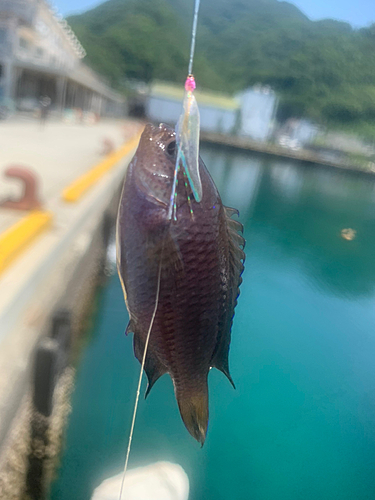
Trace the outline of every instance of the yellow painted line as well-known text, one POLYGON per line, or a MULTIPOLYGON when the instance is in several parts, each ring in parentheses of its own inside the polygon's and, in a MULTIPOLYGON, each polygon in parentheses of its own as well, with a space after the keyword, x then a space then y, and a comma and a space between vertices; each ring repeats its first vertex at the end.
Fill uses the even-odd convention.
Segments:
POLYGON ((136 147, 139 141, 140 134, 136 134, 136 136, 126 143, 118 150, 108 155, 103 161, 81 176, 63 190, 62 195, 63 200, 67 202, 76 202, 108 171, 114 167, 119 161, 136 147))
POLYGON ((51 212, 39 210, 35 210, 12 226, 0 235, 0 274, 4 271, 15 258, 41 233, 50 226, 53 217, 51 212))

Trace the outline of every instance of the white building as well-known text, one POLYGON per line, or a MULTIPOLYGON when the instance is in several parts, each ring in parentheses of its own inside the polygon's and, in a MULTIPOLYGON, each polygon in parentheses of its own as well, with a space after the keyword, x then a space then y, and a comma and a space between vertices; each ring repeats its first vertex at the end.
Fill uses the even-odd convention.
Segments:
MULTIPOLYGON (((236 126, 238 117, 239 107, 238 101, 222 94, 201 92, 197 90, 195 94, 199 105, 201 130, 206 132, 227 133, 234 133, 236 126)), ((154 122, 163 122, 168 124, 175 125, 182 111, 182 105, 184 94, 183 84, 179 87, 172 85, 159 83, 152 86, 149 97, 146 101, 145 109, 147 117, 154 122)))
POLYGON ((42 94, 51 97, 53 109, 77 108, 102 114, 115 114, 123 102, 122 98, 115 92, 82 62, 85 51, 64 19, 56 14, 46 0, 0 0, 0 103, 12 103, 16 106, 26 100, 37 102, 42 94))
MULTIPOLYGON (((244 135, 258 141, 265 141, 269 139, 274 127, 276 110, 278 105, 278 99, 275 93, 268 87, 255 86, 239 94, 234 98, 221 94, 212 92, 211 93, 195 91, 200 113, 201 130, 207 132, 244 135)), ((181 113, 184 94, 183 86, 178 87, 174 85, 158 83, 152 86, 145 107, 147 117, 154 122, 163 122, 175 125, 181 113)))
POLYGON ((248 89, 237 96, 240 101, 241 111, 241 127, 239 133, 242 135, 248 136, 257 141, 265 141, 269 139, 274 127, 278 101, 277 95, 267 86, 257 85, 248 89))
POLYGON ((313 142, 319 131, 319 129, 317 125, 305 119, 289 119, 285 124, 283 128, 284 133, 288 135, 290 139, 296 141, 303 146, 307 145, 313 142))

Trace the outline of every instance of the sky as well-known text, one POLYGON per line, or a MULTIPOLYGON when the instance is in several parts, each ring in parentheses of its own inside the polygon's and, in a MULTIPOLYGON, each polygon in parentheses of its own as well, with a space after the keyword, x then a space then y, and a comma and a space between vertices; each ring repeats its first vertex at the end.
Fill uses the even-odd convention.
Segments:
MULTIPOLYGON (((316 20, 326 18, 332 18, 348 22, 355 27, 363 27, 375 22, 375 0, 294 0, 289 3, 293 3, 311 19, 316 20)), ((82 12, 103 2, 99 0, 51 0, 54 4, 64 16, 74 13, 82 12)))

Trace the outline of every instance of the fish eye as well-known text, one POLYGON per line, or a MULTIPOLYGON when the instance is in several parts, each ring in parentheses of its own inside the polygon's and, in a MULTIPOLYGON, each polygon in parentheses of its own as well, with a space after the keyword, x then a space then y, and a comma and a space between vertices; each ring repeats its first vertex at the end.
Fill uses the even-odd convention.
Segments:
POLYGON ((176 141, 171 141, 168 145, 166 149, 167 154, 172 157, 174 157, 176 153, 176 141))

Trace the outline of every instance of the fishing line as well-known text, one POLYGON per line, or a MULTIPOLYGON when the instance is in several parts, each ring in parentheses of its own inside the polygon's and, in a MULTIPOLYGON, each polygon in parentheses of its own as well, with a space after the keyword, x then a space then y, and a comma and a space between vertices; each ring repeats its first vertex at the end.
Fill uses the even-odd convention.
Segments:
POLYGON ((194 17, 193 21, 192 36, 190 54, 188 73, 190 76, 192 73, 193 61, 195 48, 195 44, 197 27, 198 15, 199 10, 200 0, 196 0, 195 3, 194 17))
POLYGON ((159 265, 158 274, 156 295, 155 304, 149 327, 147 334, 142 360, 140 373, 138 383, 134 408, 130 432, 126 456, 119 497, 119 500, 121 500, 125 478, 127 470, 130 453, 131 446, 134 430, 135 422, 139 400, 141 386, 143 373, 148 347, 151 332, 155 319, 158 306, 160 291, 161 275, 163 254, 166 234, 165 233, 162 242, 162 246, 159 265))

